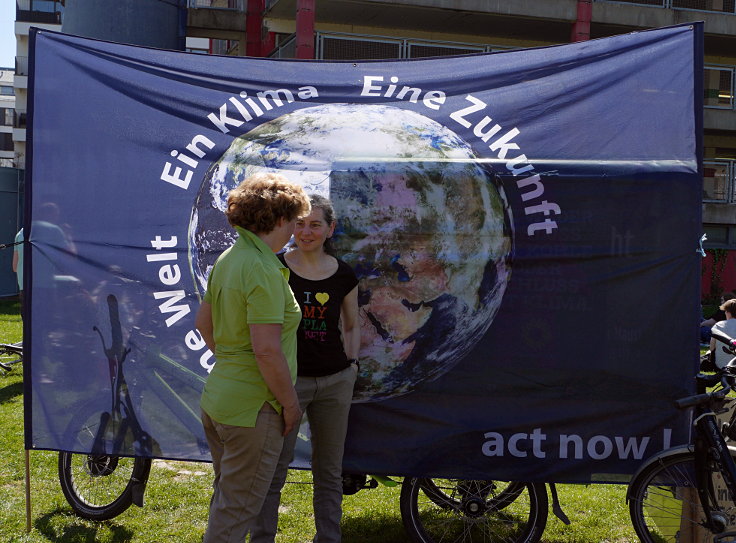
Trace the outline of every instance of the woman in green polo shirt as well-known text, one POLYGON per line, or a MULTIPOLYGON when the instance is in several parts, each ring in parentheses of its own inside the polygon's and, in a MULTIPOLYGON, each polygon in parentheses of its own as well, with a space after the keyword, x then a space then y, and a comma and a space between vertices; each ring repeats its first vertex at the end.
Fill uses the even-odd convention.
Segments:
POLYGON ((217 361, 208 378, 201 397, 202 421, 212 457, 215 476, 207 529, 203 543, 225 542, 242 543, 259 512, 268 490, 282 449, 283 439, 300 421, 302 414, 294 387, 296 376, 296 331, 301 319, 300 309, 288 285, 289 271, 275 255, 290 239, 297 217, 310 213, 309 200, 301 187, 276 174, 258 174, 245 180, 228 195, 226 216, 239 235, 236 243, 219 257, 209 275, 207 291, 196 318, 196 325, 217 361))

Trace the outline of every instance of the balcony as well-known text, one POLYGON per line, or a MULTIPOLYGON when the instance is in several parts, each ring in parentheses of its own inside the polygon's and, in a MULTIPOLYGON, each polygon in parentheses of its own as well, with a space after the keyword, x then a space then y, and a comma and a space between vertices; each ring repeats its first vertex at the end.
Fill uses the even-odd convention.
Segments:
POLYGON ((233 10, 242 12, 245 11, 245 0, 189 0, 188 5, 189 8, 198 9, 218 9, 233 10))
POLYGON ((62 21, 64 8, 61 1, 55 0, 16 0, 16 22, 23 22, 60 25, 62 21))
POLYGON ((188 0, 187 21, 187 35, 191 37, 200 37, 224 40, 244 40, 245 26, 245 0, 188 0))
POLYGON ((14 111, 14 119, 13 124, 14 128, 25 129, 26 125, 27 114, 26 110, 16 109, 14 111))
POLYGON ((600 2, 612 2, 623 3, 646 6, 651 6, 670 9, 675 9, 708 12, 729 13, 736 14, 736 0, 596 0, 600 2))
POLYGON ((29 60, 27 56, 15 56, 15 75, 26 76, 28 75, 28 67, 29 65, 28 60, 29 60))

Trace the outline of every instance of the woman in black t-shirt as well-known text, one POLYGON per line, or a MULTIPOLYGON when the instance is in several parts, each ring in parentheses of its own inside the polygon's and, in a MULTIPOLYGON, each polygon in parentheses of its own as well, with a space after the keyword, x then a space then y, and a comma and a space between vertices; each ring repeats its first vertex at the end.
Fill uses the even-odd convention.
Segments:
MULTIPOLYGON (((350 404, 359 367, 357 359, 360 342, 360 329, 358 321, 358 282, 354 272, 348 265, 330 254, 329 238, 333 235, 336 223, 334 210, 328 198, 311 194, 312 213, 308 216, 298 219, 294 232, 295 249, 278 256, 290 270, 289 284, 302 311, 302 320, 297 333, 297 379, 296 388, 301 408, 306 414, 310 425, 314 490, 313 502, 316 530, 315 543, 332 543, 341 541, 342 461, 350 404)), ((257 524, 251 531, 251 543, 273 543, 276 533, 280 495, 294 452, 298 428, 286 437, 276 472, 257 524)))

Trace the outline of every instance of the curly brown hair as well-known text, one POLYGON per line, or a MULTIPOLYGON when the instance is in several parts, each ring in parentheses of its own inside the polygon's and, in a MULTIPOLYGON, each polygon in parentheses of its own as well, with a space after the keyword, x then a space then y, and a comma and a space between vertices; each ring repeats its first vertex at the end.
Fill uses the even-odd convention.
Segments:
POLYGON ((239 226, 257 234, 268 233, 274 229, 281 218, 290 221, 300 216, 307 215, 311 212, 309 199, 302 187, 290 181, 282 175, 273 173, 261 173, 250 176, 228 193, 226 217, 232 226, 239 226))

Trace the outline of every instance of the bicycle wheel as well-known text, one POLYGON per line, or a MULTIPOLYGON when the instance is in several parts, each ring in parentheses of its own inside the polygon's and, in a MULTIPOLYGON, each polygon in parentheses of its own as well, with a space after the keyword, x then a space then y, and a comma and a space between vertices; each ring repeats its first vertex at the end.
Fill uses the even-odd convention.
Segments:
POLYGON ((0 369, 7 371, 11 370, 13 365, 22 362, 22 344, 18 343, 19 344, 0 344, 0 369))
POLYGON ((544 484, 450 479, 405 478, 402 487, 400 504, 403 523, 412 540, 418 543, 496 542, 505 543, 534 543, 540 540, 545 528, 548 512, 548 499, 544 484))
MULTIPOLYGON (((695 543, 713 542, 713 534, 707 527, 706 515, 701 503, 696 484, 694 454, 689 451, 663 458, 642 471, 630 484, 629 497, 629 505, 632 524, 642 543, 662 543, 688 541, 695 543)), ((733 524, 736 513, 718 469, 714 468, 710 477, 710 494, 713 498, 711 509, 716 508, 726 524, 733 524)), ((722 540, 724 541, 736 541, 735 537, 722 540)))
MULTIPOLYGON (((67 501, 78 516, 92 520, 104 520, 112 518, 124 512, 133 502, 135 490, 142 491, 150 473, 151 459, 136 457, 124 457, 108 454, 109 445, 118 438, 107 417, 95 414, 80 417, 70 423, 69 430, 75 431, 75 449, 94 451, 94 454, 75 453, 63 451, 59 453, 58 471, 61 488, 67 501)), ((137 503, 142 504, 142 493, 137 503)))
POLYGON ((76 514, 81 517, 92 520, 105 520, 113 518, 124 512, 133 502, 133 488, 135 484, 147 480, 151 464, 151 459, 60 452, 58 461, 59 479, 64 496, 76 514))

